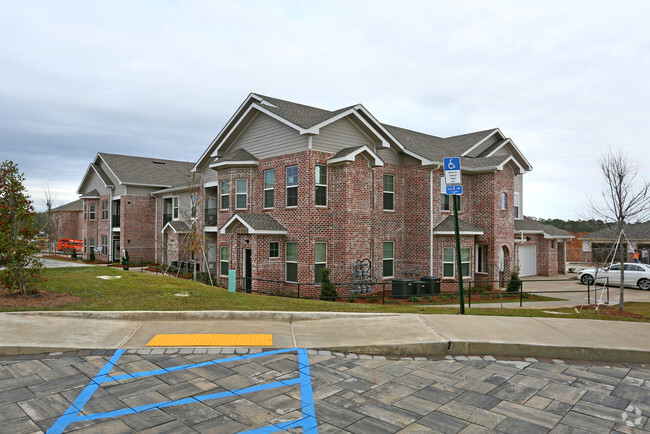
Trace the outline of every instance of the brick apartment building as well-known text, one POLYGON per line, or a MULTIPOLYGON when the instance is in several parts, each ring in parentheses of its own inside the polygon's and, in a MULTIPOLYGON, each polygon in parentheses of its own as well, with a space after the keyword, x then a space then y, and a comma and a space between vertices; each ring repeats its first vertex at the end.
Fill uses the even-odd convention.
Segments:
MULTIPOLYGON (((356 105, 330 111, 251 93, 193 166, 187 182, 190 167, 169 160, 156 176, 176 164, 178 169, 173 182, 153 182, 146 173, 130 174, 127 159, 154 164, 152 159, 98 154, 79 189, 86 206, 121 200, 122 214, 120 231, 130 230, 132 222, 148 227, 136 241, 144 257, 165 263, 190 260, 201 264, 201 268, 223 278, 233 268, 253 291, 265 284, 255 279, 307 283, 320 282, 320 269, 329 268, 333 282, 352 282, 355 261, 366 259, 371 263, 373 279, 385 282, 397 277, 438 276, 448 283, 456 279, 451 199, 445 193, 442 158, 460 156, 464 191, 459 214, 461 234, 463 278, 492 284, 526 259, 526 271, 532 274, 552 275, 565 272, 565 240, 572 237, 551 227, 539 227, 523 216, 523 175, 533 168, 513 142, 497 128, 446 138, 438 137, 380 123, 363 105, 356 105), (182 242, 197 226, 205 239, 200 257, 190 257, 182 242), (123 180, 138 176, 136 220, 124 219, 125 201, 135 197, 133 187, 123 180), (124 185, 124 191, 116 192, 117 186, 124 185), (109 169, 117 164, 121 160, 120 169, 109 169)), ((119 248, 132 248, 135 237, 120 233, 119 248)), ((91 233, 98 234, 96 221, 85 220, 86 239, 91 233)), ((321 289, 312 287, 314 295, 321 289)))
POLYGON ((83 200, 79 199, 78 200, 65 204, 51 210, 53 220, 55 221, 57 236, 58 238, 75 239, 82 239, 83 235, 83 200))
POLYGON ((97 260, 104 262, 119 262, 123 250, 127 249, 131 263, 152 262, 156 261, 156 251, 159 247, 158 234, 162 216, 157 209, 157 201, 153 194, 157 191, 172 188, 185 188, 192 164, 186 162, 98 153, 88 168, 77 191, 83 201, 83 224, 84 258, 88 258, 90 251, 96 247, 102 248, 95 256, 97 260))

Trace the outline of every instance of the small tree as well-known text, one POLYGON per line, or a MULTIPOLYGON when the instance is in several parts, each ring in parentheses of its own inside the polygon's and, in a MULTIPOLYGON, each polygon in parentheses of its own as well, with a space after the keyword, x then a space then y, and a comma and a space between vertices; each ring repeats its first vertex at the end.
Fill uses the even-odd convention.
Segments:
MULTIPOLYGON (((620 235, 626 228, 627 224, 645 221, 650 217, 650 182, 639 177, 639 168, 638 161, 633 161, 629 159, 627 154, 622 151, 609 150, 608 154, 602 154, 599 163, 600 169, 605 181, 605 185, 602 194, 602 200, 598 202, 590 201, 591 211, 602 219, 620 235)), ((619 289, 619 310, 624 311, 624 267, 621 266, 619 289)), ((618 252, 620 264, 624 264, 626 260, 626 249, 621 246, 618 252)))
MULTIPOLYGON (((94 248, 92 248, 90 249, 89 258, 89 262, 95 262, 96 259, 94 251, 94 248)), ((76 250, 77 249, 73 250, 76 251, 76 250)))
POLYGON ((18 289, 22 295, 32 291, 37 283, 42 280, 42 265, 36 256, 42 248, 36 239, 37 231, 33 206, 24 186, 24 175, 20 173, 16 164, 11 161, 4 161, 0 166, 0 264, 7 268, 0 272, 0 281, 10 290, 18 289))
POLYGON ((521 280, 519 276, 519 271, 516 269, 511 272, 511 274, 510 279, 507 286, 506 291, 509 292, 519 292, 521 288, 521 280))
POLYGON ((320 299, 327 301, 335 301, 338 296, 336 287, 330 280, 330 270, 327 268, 323 268, 321 272, 322 272, 321 287, 321 292, 320 299))

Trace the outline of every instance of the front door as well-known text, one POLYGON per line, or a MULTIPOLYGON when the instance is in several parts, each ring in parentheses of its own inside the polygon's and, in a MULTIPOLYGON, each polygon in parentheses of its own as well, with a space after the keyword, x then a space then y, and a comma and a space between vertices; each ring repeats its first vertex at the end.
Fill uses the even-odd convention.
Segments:
POLYGON ((113 262, 119 262, 121 257, 120 250, 120 240, 119 236, 113 236, 112 245, 112 254, 113 262))
POLYGON ((244 286, 245 292, 250 293, 252 290, 252 249, 244 249, 244 286))

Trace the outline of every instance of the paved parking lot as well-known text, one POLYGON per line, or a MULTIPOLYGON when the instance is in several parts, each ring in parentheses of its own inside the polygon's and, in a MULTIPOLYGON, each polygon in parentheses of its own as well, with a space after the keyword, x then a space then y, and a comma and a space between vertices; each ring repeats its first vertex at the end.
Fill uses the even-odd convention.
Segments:
POLYGON ((311 350, 243 349, 226 348, 170 349, 159 348, 127 351, 101 350, 0 358, 0 424, 2 432, 21 433, 46 431, 53 432, 274 432, 281 428, 285 432, 510 432, 631 432, 650 431, 650 370, 648 366, 533 359, 496 360, 491 356, 401 359, 311 350))

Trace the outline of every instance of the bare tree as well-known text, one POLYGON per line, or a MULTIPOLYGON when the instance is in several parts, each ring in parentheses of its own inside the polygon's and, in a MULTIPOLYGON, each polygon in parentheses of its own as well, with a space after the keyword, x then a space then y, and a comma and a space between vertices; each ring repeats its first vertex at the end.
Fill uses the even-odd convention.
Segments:
MULTIPOLYGON (((619 234, 624 233, 627 225, 648 220, 650 216, 650 182, 639 177, 639 162, 630 159, 627 153, 620 150, 611 150, 606 154, 601 154, 599 166, 605 182, 600 201, 590 201, 590 206, 593 212, 619 234)), ((623 239, 622 238, 618 252, 621 269, 619 288, 619 311, 624 309, 624 264, 626 260, 627 249, 623 248, 623 239)))
POLYGON ((61 236, 62 224, 60 215, 52 211, 55 204, 55 194, 51 191, 49 181, 44 191, 45 200, 44 201, 46 207, 45 216, 46 218, 45 225, 42 230, 46 231, 48 238, 48 251, 51 252, 55 251, 58 241, 61 236))
MULTIPOLYGON (((193 257, 191 259, 196 263, 203 263, 203 247, 205 240, 205 236, 203 232, 202 220, 199 214, 202 209, 202 184, 199 177, 192 171, 188 176, 187 187, 189 198, 189 204, 185 203, 184 206, 180 206, 180 214, 188 228, 186 232, 179 237, 179 254, 182 254, 193 257)), ((193 267, 193 280, 197 279, 196 264, 193 267)))

